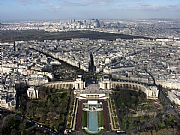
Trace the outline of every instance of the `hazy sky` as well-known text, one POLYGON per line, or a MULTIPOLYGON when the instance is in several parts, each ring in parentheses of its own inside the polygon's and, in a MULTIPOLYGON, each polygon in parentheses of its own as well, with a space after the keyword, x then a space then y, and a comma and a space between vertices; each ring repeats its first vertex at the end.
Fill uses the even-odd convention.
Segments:
POLYGON ((92 18, 107 19, 130 19, 141 18, 139 19, 148 18, 169 18, 180 19, 180 0, 0 0, 0 21, 13 20, 32 20, 55 19, 88 19, 92 18))

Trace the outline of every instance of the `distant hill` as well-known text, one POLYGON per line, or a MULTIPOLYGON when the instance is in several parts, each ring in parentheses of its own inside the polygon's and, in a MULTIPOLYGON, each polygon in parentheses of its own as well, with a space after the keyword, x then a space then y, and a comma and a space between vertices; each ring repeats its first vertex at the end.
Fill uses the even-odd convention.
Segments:
POLYGON ((34 30, 24 30, 22 31, 0 31, 0 40, 2 41, 6 41, 23 40, 27 41, 30 40, 37 40, 41 41, 46 40, 68 40, 74 38, 82 38, 97 39, 114 40, 119 38, 122 39, 139 39, 141 38, 146 39, 150 39, 152 38, 141 36, 137 36, 121 34, 111 33, 100 32, 92 31, 77 31, 59 32, 50 32, 34 30))

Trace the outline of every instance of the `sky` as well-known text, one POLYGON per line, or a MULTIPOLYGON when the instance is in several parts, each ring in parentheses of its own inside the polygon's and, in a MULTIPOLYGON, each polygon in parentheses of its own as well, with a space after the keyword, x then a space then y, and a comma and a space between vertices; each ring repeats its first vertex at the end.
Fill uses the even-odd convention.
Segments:
POLYGON ((0 0, 0 21, 21 20, 43 20, 66 19, 90 19, 94 18, 101 19, 142 19, 157 18, 161 18, 180 19, 180 0, 0 0))

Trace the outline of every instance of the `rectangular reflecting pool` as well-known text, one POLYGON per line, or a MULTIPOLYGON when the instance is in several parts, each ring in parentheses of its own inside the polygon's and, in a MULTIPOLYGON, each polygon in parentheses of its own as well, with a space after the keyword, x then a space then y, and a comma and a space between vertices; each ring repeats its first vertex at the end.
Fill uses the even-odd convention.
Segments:
POLYGON ((94 133, 97 132, 98 132, 98 112, 96 111, 89 111, 88 114, 88 129, 89 131, 94 133))

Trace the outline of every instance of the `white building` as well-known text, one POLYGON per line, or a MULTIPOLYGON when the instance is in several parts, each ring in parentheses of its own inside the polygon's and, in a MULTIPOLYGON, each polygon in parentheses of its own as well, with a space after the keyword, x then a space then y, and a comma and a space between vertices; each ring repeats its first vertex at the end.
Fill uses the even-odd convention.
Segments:
POLYGON ((165 81, 161 80, 163 81, 159 80, 158 79, 157 84, 159 84, 166 88, 175 89, 180 89, 180 84, 179 80, 175 79, 174 80, 172 79, 170 80, 165 81))
POLYGON ((176 90, 170 90, 172 91, 168 91, 168 96, 171 101, 178 105, 180 105, 180 91, 176 90))
POLYGON ((37 90, 33 87, 29 87, 31 88, 28 88, 27 92, 27 96, 31 99, 37 99, 39 97, 38 93, 39 95, 38 91, 39 90, 37 90))

